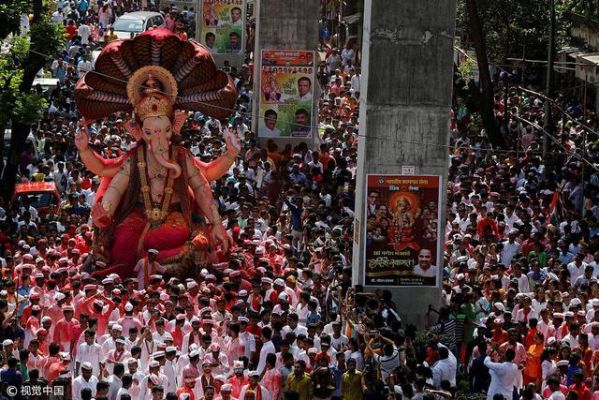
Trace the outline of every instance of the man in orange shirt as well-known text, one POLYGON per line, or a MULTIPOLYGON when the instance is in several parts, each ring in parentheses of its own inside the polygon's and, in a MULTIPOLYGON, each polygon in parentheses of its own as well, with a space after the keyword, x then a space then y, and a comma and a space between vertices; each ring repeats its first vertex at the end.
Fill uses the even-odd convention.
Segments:
POLYGON ((527 349, 535 343, 535 334, 540 333, 537 327, 537 319, 533 318, 532 317, 529 321, 529 327, 530 327, 526 336, 525 342, 524 344, 527 349))
POLYGON ((192 376, 188 376, 184 377, 184 386, 180 387, 176 392, 177 398, 181 399, 185 397, 184 395, 188 395, 188 400, 195 400, 195 396, 193 390, 195 386, 196 382, 196 378, 192 376))
POLYGON ((52 382, 57 379, 64 370, 68 370, 71 358, 69 352, 60 353, 60 358, 51 364, 49 366, 45 375, 45 378, 49 381, 47 382, 52 382))
POLYGON ((577 338, 579 347, 581 354, 581 358, 584 363, 583 371, 585 376, 591 377, 593 369, 592 370, 593 365, 597 365, 592 363, 593 355, 593 349, 590 348, 589 343, 588 334, 584 333, 580 333, 577 338))
POLYGON ((578 400, 591 400, 591 395, 590 391, 584 382, 584 373, 581 371, 576 371, 573 376, 574 382, 575 383, 568 388, 569 391, 577 392, 578 396, 578 400))
POLYGON ((502 320, 498 318, 497 317, 494 321, 494 323, 495 327, 493 331, 492 342, 498 345, 500 345, 506 342, 507 342, 508 338, 509 338, 508 334, 502 327, 502 320))
POLYGON ((78 337, 76 335, 79 329, 79 321, 73 318, 74 312, 74 307, 70 305, 66 305, 62 307, 64 318, 57 322, 54 332, 54 342, 58 343, 61 346, 61 350, 70 354, 74 344, 78 337))

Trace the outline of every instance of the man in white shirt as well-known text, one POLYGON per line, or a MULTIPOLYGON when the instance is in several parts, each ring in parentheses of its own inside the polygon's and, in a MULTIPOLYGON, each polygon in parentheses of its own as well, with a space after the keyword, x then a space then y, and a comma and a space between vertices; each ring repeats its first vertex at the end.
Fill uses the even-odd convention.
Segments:
POLYGON ((235 7, 231 9, 231 25, 234 26, 243 26, 242 13, 242 11, 240 7, 235 7))
POLYGON ((585 255, 581 253, 577 253, 574 260, 567 265, 567 269, 570 274, 570 282, 575 282, 578 277, 579 276, 584 274, 584 270, 587 265, 583 260, 584 260, 585 255))
POLYGON ((427 249, 421 249, 418 255, 418 263, 413 268, 413 274, 417 276, 426 277, 431 277, 435 278, 438 274, 438 267, 433 265, 432 264, 432 254, 431 250, 427 249))
POLYGON ((333 332, 331 336, 331 346, 337 351, 341 351, 344 346, 348 344, 349 340, 347 336, 343 335, 341 331, 342 325, 341 327, 341 322, 337 321, 333 321, 332 326, 333 332))
MULTIPOLYGON (((513 397, 514 387, 518 373, 518 366, 512 362, 515 357, 515 351, 512 349, 507 349, 504 356, 504 361, 500 363, 492 362, 490 356, 487 356, 484 361, 484 365, 488 368, 491 376, 491 381, 487 395, 487 400, 492 400, 496 394, 502 395, 506 399, 510 399, 513 397)), ((487 354, 491 354, 492 348, 489 346, 487 354)))
POLYGON ((312 101, 312 93, 311 88, 312 84, 311 80, 307 77, 302 77, 297 80, 298 91, 299 101, 312 101))
MULTIPOLYGON (((350 82, 351 86, 351 90, 352 88, 355 94, 355 92, 360 92, 360 76, 359 72, 355 72, 357 73, 353 73, 350 82)), ((350 73, 353 69, 353 66, 351 70, 350 68, 350 73)))
POLYGON ((302 334, 307 336, 308 332, 306 326, 299 324, 299 315, 296 313, 289 314, 287 319, 288 321, 288 325, 284 326, 281 332, 284 338, 289 332, 293 332, 296 336, 296 337, 302 334))
POLYGON ((252 355, 256 350, 255 336, 251 332, 247 332, 246 330, 248 326, 249 320, 247 317, 239 317, 238 320, 240 325, 240 329, 239 338, 241 341, 245 343, 245 356, 249 359, 251 359, 252 355))
POLYGON ((277 138, 281 136, 281 132, 280 129, 276 128, 276 124, 278 115, 274 110, 270 109, 265 112, 264 117, 264 123, 260 127, 258 131, 258 137, 263 138, 277 138))
POLYGON ((165 363, 163 366, 163 373, 167 376, 168 380, 168 385, 164 388, 166 393, 172 392, 176 392, 177 388, 179 387, 178 382, 177 363, 176 356, 177 350, 175 346, 171 346, 166 348, 165 353, 165 363))
POLYGON ((98 382, 98 378, 93 375, 92 371, 93 367, 89 362, 84 362, 81 366, 81 374, 77 378, 73 379, 72 386, 72 400, 82 400, 81 393, 82 389, 89 388, 92 392, 92 398, 96 393, 96 386, 98 382))
POLYGON ((112 327, 110 329, 110 335, 101 345, 101 351, 104 356, 111 350, 116 349, 116 339, 121 336, 122 330, 123 330, 121 325, 117 323, 113 323, 112 327))
MULTIPOLYGON (((134 268, 134 272, 138 273, 137 274, 138 284, 138 289, 140 290, 144 289, 147 282, 145 282, 146 278, 150 279, 149 277, 152 275, 164 273, 166 269, 156 261, 157 256, 159 253, 159 251, 155 249, 149 249, 146 257, 144 257, 139 260, 134 268)), ((127 331, 128 327, 125 327, 126 332, 127 331)))
POLYGON ((51 21, 59 24, 62 25, 64 24, 64 17, 62 13, 62 8, 58 8, 52 15, 51 19, 53 20, 51 21))
POLYGON ((84 342, 79 345, 76 358, 76 372, 77 374, 82 364, 87 363, 91 365, 92 369, 92 373, 95 377, 99 377, 102 370, 102 353, 101 346, 95 342, 95 332, 89 329, 84 332, 84 342))
POLYGON ((266 358, 269 353, 276 354, 276 350, 272 341, 271 342, 272 330, 268 327, 262 328, 262 339, 263 345, 260 352, 259 361, 256 371, 258 373, 261 375, 266 365, 266 358))
POLYGON ((116 396, 116 400, 121 400, 122 396, 126 394, 130 396, 129 389, 131 388, 132 384, 132 376, 129 374, 124 374, 121 381, 122 385, 121 388, 117 391, 116 396))
POLYGON ((516 230, 511 230, 509 233, 508 240, 503 242, 503 248, 501 252, 501 263, 504 265, 509 266, 512 260, 520 251, 520 244, 515 241, 518 231, 516 230))
POLYGON ((91 35, 91 30, 89 26, 84 22, 82 22, 80 26, 78 28, 78 33, 81 38, 81 44, 89 45, 89 38, 91 35))
POLYGON ((448 348, 444 347, 439 347, 439 361, 434 365, 432 369, 433 377, 433 386, 437 389, 441 389, 441 382, 445 380, 449 381, 451 386, 455 388, 456 380, 455 371, 453 367, 449 358, 449 352, 448 348))
POLYGON ((580 332, 580 327, 578 323, 574 322, 569 325, 569 330, 568 334, 563 337, 561 341, 563 343, 567 343, 569 346, 571 350, 573 350, 579 347, 578 340, 578 336, 580 332))
POLYGON ((507 206, 504 211, 505 217, 506 217, 504 221, 505 221, 507 228, 510 230, 514 229, 514 225, 517 223, 521 223, 520 219, 516 214, 513 207, 511 206, 507 206))
POLYGON ((80 60, 77 66, 77 70, 80 76, 87 72, 91 71, 93 66, 91 61, 89 58, 85 58, 80 60))
POLYGON ((123 385, 122 380, 125 371, 123 363, 116 363, 113 370, 113 374, 108 377, 107 381, 109 385, 108 400, 117 400, 117 395, 119 391, 123 385))

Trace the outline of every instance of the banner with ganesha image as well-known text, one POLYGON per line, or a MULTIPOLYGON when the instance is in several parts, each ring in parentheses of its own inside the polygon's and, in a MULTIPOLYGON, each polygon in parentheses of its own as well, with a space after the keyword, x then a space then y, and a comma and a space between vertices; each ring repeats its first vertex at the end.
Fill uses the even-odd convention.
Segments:
POLYGON ((440 238, 443 234, 443 227, 439 225, 441 209, 441 180, 439 176, 368 174, 367 179, 367 198, 365 223, 365 286, 437 287, 440 278, 441 244, 440 238))

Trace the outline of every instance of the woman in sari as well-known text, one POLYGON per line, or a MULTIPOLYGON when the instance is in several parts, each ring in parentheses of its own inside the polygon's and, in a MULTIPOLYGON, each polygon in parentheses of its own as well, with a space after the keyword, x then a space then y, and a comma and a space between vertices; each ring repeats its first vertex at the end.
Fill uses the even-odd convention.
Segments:
POLYGON ((534 343, 528 348, 527 353, 526 361, 523 372, 524 378, 524 384, 534 383, 538 389, 541 387, 541 379, 542 375, 541 370, 541 356, 544 350, 544 335, 540 332, 534 335, 534 343))

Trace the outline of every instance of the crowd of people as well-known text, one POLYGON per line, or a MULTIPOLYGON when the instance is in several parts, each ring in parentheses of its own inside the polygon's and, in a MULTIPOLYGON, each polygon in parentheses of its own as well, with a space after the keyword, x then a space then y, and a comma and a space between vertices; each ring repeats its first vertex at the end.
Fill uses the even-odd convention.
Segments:
MULTIPOLYGON (((224 265, 203 266, 195 278, 183 279, 155 274, 137 279, 95 274, 105 266, 98 260, 90 271, 88 261, 94 246, 94 229, 89 218, 99 180, 82 165, 74 141, 78 118, 72 92, 79 75, 91 69, 91 51, 112 40, 109 25, 119 13, 156 6, 124 2, 96 4, 85 0, 59 3, 52 19, 65 25, 69 37, 64 50, 48 67, 61 84, 47 94, 50 103, 28 148, 20 157, 20 181, 54 181, 62 197, 58 213, 42 213, 26 199, 19 203, 0 204, 0 320, 2 396, 28 398, 136 400, 183 399, 392 399, 437 400, 476 394, 491 400, 514 399, 599 400, 599 179, 594 148, 589 144, 584 159, 577 157, 597 122, 593 113, 583 113, 588 120, 563 119, 555 129, 559 140, 550 144, 550 158, 542 159, 543 99, 513 87, 505 97, 501 78, 497 80, 496 114, 511 149, 493 151, 473 112, 470 99, 457 96, 452 112, 446 229, 437 233, 445 240, 440 309, 430 308, 425 331, 401 322, 402 304, 395 304, 389 291, 366 292, 360 285, 353 286, 351 265, 360 88, 359 56, 350 41, 342 50, 323 41, 324 60, 317 71, 321 88, 319 149, 310 149, 305 143, 282 148, 254 137, 248 116, 252 105, 251 58, 241 69, 228 68, 238 88, 239 100, 230 121, 219 121, 198 113, 190 114, 182 135, 193 154, 204 162, 217 158, 225 148, 222 132, 229 124, 242 141, 243 149, 228 174, 213 184, 214 196, 234 245, 224 265)), ((135 145, 124 129, 124 115, 90 124, 90 145, 105 158, 116 158, 135 145)), ((182 13, 166 6, 164 14, 173 21, 172 31, 183 31, 193 11, 182 13)), ((567 104, 570 112, 584 107, 573 100, 567 104)), ((155 262, 151 250, 147 262, 155 262)))

